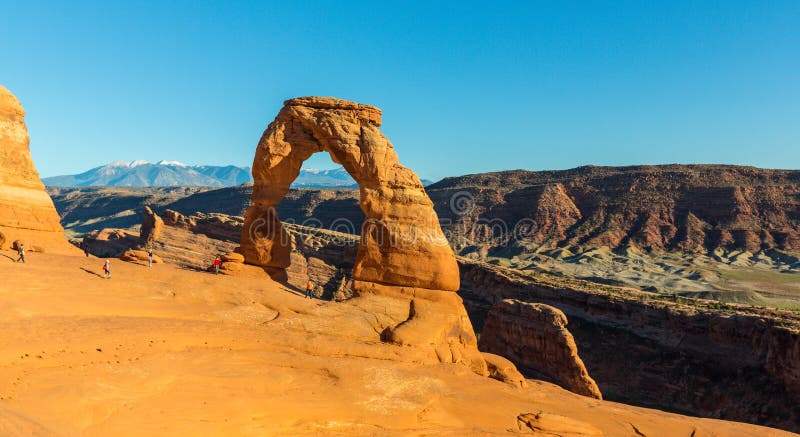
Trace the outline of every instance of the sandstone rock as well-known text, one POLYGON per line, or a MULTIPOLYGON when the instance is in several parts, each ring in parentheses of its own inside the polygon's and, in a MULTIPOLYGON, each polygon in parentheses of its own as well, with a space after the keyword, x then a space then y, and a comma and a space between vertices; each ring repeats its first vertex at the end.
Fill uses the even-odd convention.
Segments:
POLYGON ((189 221, 186 216, 178 212, 173 210, 168 209, 163 212, 161 216, 163 220, 165 225, 176 227, 183 227, 187 229, 192 226, 189 226, 189 221))
POLYGON ((244 263, 244 256, 238 253, 233 252, 221 256, 221 260, 224 262, 237 263, 244 263))
POLYGON ((155 214, 149 206, 145 206, 142 215, 142 220, 140 232, 140 243, 144 245, 149 245, 158 240, 164 224, 162 218, 155 214))
POLYGON ((448 178, 426 187, 440 217, 454 223, 447 231, 468 246, 487 241, 481 232, 490 228, 493 220, 503 223, 510 234, 518 223, 524 225, 516 236, 529 245, 528 249, 562 247, 573 249, 579 246, 595 247, 604 245, 614 248, 632 243, 641 248, 651 250, 711 251, 719 247, 729 250, 738 249, 756 252, 772 248, 792 252, 800 252, 800 170, 774 170, 728 165, 659 165, 655 166, 606 167, 589 166, 559 171, 505 171, 448 178), (471 198, 469 213, 452 207, 452 200, 459 195, 471 198))
POLYGON ((337 288, 333 294, 333 299, 338 302, 341 302, 349 299, 353 297, 352 287, 346 277, 342 277, 337 288))
POLYGON ((119 229, 108 228, 100 230, 93 231, 84 236, 82 244, 86 246, 93 255, 103 258, 114 258, 122 256, 125 251, 139 246, 139 236, 135 233, 119 229))
POLYGON ((526 387, 527 383, 525 377, 519 372, 514 364, 509 360, 501 356, 489 353, 483 352, 482 355, 487 365, 488 372, 490 377, 509 384, 515 387, 522 388, 526 387))
POLYGON ((572 336, 566 328, 567 319, 563 312, 548 305, 524 302, 512 299, 506 299, 496 303, 490 312, 483 329, 479 344, 480 350, 504 356, 521 367, 556 383, 569 390, 582 395, 602 399, 601 393, 596 383, 589 375, 578 353, 577 347, 572 336))
POLYGON ((298 248, 307 245, 305 241, 298 242, 281 223, 275 208, 287 193, 303 162, 316 152, 327 152, 353 176, 360 188, 360 205, 365 217, 352 274, 352 291, 366 300, 378 294, 408 305, 408 313, 398 323, 382 327, 381 340, 395 344, 419 348, 444 363, 462 363, 480 375, 488 375, 486 364, 477 349, 476 337, 460 298, 454 293, 459 287, 459 274, 454 255, 440 227, 438 218, 421 182, 414 172, 401 165, 392 145, 380 131, 381 115, 379 108, 332 98, 306 97, 286 101, 284 107, 261 137, 253 164, 254 188, 241 233, 241 251, 247 263, 265 267, 275 280, 283 280, 301 289, 313 274, 323 273, 317 279, 333 284, 335 270, 323 262, 309 261, 298 248))
POLYGON ((247 210, 241 244, 247 263, 268 267, 285 268, 290 264, 290 241, 278 218, 275 207, 287 193, 292 182, 297 176, 303 162, 314 153, 325 151, 349 172, 359 184, 361 195, 360 204, 366 218, 353 274, 356 279, 387 284, 453 291, 458 290, 459 280, 455 258, 439 226, 438 218, 419 178, 409 169, 401 165, 392 145, 380 131, 381 115, 379 108, 333 98, 305 97, 286 101, 284 107, 262 136, 253 164, 254 187, 251 207, 247 210))
POLYGON ((275 280, 280 282, 283 275, 287 275, 285 281, 296 288, 296 289, 304 291, 309 280, 306 257, 301 253, 293 250, 290 254, 290 265, 285 269, 271 269, 270 274, 275 280))
MULTIPOLYGON (((604 434, 601 430, 585 422, 568 417, 555 414, 540 412, 536 413, 528 413, 520 414, 517 418, 519 430, 523 431, 528 430, 545 435, 560 436, 603 436, 604 434)), ((644 435, 638 432, 634 435, 644 435)))
POLYGON ((43 247, 54 253, 79 254, 78 250, 67 241, 58 215, 51 199, 47 194, 36 170, 30 154, 28 133, 24 120, 25 113, 19 101, 4 87, 0 85, 0 229, 6 240, 12 241, 18 239, 43 247))
POLYGON ((562 184, 559 183, 545 186, 537 199, 535 212, 533 216, 535 225, 528 236, 537 243, 551 243, 565 239, 567 231, 582 218, 581 212, 568 195, 562 184))
POLYGON ((173 227, 185 229, 197 234, 202 234, 215 239, 234 242, 238 242, 242 234, 242 230, 243 218, 220 213, 208 213, 196 212, 188 216, 184 215, 172 210, 167 210, 162 214, 163 224, 173 227))
POLYGON ((590 374, 601 388, 604 399, 664 409, 679 409, 697 416, 754 423, 800 432, 800 413, 785 406, 800 404, 800 316, 792 312, 736 305, 719 307, 715 301, 696 300, 686 303, 644 299, 647 293, 566 278, 543 275, 532 276, 518 271, 472 262, 461 258, 459 262, 462 275, 461 295, 477 329, 498 300, 514 298, 545 303, 558 308, 568 316, 570 332, 579 348, 581 358, 590 374), (781 415, 768 415, 763 411, 783 411, 781 415))
POLYGON ((434 352, 439 362, 464 364, 479 375, 488 376, 486 364, 477 347, 477 340, 471 323, 459 296, 454 293, 443 293, 437 290, 392 286, 362 281, 352 280, 352 288, 356 295, 366 298, 372 296, 386 296, 400 300, 404 298, 409 300, 408 315, 406 319, 395 325, 386 327, 381 334, 381 340, 403 346, 430 347, 434 352))
MULTIPOLYGON (((124 252, 120 259, 124 261, 128 261, 135 262, 139 261, 146 262, 148 261, 148 253, 143 250, 135 250, 131 249, 124 252)), ((163 260, 159 256, 154 254, 153 257, 153 263, 163 263, 163 260)))
POLYGON ((243 263, 237 262, 221 262, 220 269, 221 273, 229 274, 233 274, 239 272, 243 269, 243 263))

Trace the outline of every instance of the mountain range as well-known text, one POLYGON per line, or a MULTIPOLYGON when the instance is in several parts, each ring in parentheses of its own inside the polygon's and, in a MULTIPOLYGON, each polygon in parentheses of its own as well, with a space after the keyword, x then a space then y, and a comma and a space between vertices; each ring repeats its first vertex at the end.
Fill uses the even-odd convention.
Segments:
MULTIPOLYGON (((162 161, 151 163, 141 160, 131 162, 117 161, 91 169, 81 174, 49 177, 42 179, 45 185, 52 187, 124 186, 139 187, 182 186, 195 186, 224 187, 240 185, 252 181, 249 167, 200 165, 192 166, 175 161, 162 161)), ((325 170, 309 169, 302 169, 292 186, 296 188, 353 188, 357 186, 354 180, 342 167, 325 170)))

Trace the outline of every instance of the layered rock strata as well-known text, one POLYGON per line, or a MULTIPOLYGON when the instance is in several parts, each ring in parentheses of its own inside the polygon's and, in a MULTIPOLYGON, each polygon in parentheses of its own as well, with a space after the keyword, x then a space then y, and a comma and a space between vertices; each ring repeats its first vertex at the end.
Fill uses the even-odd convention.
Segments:
MULTIPOLYGON (((505 299, 542 303, 558 308, 569 318, 569 328, 588 371, 597 383, 605 399, 706 417, 748 422, 800 432, 800 317, 795 313, 686 298, 667 297, 572 279, 530 274, 461 258, 462 287, 460 291, 473 323, 482 338, 494 304, 505 299)), ((526 363, 518 360, 517 365, 526 368, 526 363)))
POLYGON ((538 379, 551 381, 575 393, 599 399, 603 398, 596 383, 589 375, 578 353, 578 349, 572 336, 567 329, 567 317, 559 310, 548 305, 524 302, 512 299, 505 299, 498 302, 493 306, 483 327, 479 348, 483 351, 501 355, 520 365, 538 379))
POLYGON ((630 244, 642 248, 660 251, 671 250, 708 252, 717 249, 750 251, 775 250, 800 252, 800 170, 774 170, 728 165, 660 165, 656 166, 606 167, 589 166, 560 171, 504 171, 447 178, 427 187, 438 214, 447 224, 448 238, 463 246, 487 241, 494 249, 513 244, 525 250, 541 247, 560 248, 624 247, 630 244), (497 222, 505 224, 504 235, 499 235, 497 222), (464 200, 460 208, 451 201, 455 198, 464 200))
POLYGON ((49 252, 75 254, 79 252, 68 243, 52 200, 45 191, 32 159, 29 146, 30 140, 24 118, 25 112, 16 97, 4 87, 0 85, 0 242, 0 247, 6 246, 15 241, 20 241, 30 248, 36 247, 49 252))

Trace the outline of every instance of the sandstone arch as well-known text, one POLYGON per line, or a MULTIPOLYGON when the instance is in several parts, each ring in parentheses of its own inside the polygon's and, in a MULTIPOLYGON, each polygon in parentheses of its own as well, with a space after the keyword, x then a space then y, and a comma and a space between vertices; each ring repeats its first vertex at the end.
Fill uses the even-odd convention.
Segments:
POLYGON ((289 265, 290 247, 274 208, 288 192, 290 185, 298 175, 303 162, 315 153, 324 151, 329 153, 333 161, 342 165, 360 186, 360 206, 366 218, 353 272, 354 280, 386 285, 449 291, 456 291, 459 287, 458 267, 453 253, 442 232, 432 204, 416 174, 400 164, 392 145, 379 129, 382 112, 376 107, 333 98, 304 97, 288 100, 264 133, 258 145, 252 168, 254 187, 251 206, 246 212, 241 249, 247 263, 272 268, 285 268, 289 265))

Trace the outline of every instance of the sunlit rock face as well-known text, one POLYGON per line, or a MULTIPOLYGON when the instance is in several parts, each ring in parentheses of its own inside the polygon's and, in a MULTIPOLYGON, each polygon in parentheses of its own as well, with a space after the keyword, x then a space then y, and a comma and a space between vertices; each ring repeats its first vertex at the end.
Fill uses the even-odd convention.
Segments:
POLYGON ((401 165, 392 145, 380 131, 381 111, 375 107, 327 97, 303 97, 286 101, 283 108, 264 133, 258 145, 252 169, 254 182, 252 205, 246 212, 240 248, 246 263, 265 267, 289 278, 295 269, 286 269, 293 263, 292 240, 280 223, 275 207, 284 197, 300 171, 303 162, 315 153, 325 151, 355 179, 360 189, 360 205, 365 217, 352 274, 353 293, 363 300, 376 296, 389 297, 400 305, 399 319, 380 328, 379 335, 382 341, 405 346, 420 346, 428 350, 428 355, 442 362, 463 363, 479 374, 488 375, 487 366, 477 348, 477 340, 460 298, 454 293, 460 286, 458 268, 454 254, 442 232, 437 216, 420 180, 413 171, 401 165))
POLYGON ((440 228, 437 216, 420 180, 413 171, 401 165, 391 143, 380 131, 381 111, 375 107, 333 98, 303 97, 286 101, 282 110, 264 133, 259 143, 253 165, 254 190, 242 237, 242 247, 247 263, 283 269, 289 265, 291 249, 274 208, 288 192, 290 185, 298 175, 303 162, 315 153, 325 151, 351 174, 360 186, 360 206, 366 218, 353 273, 354 279, 384 284, 450 291, 459 289, 459 276, 455 258, 440 228))
POLYGON ((27 249, 64 253, 75 253, 76 249, 68 243, 52 200, 45 191, 31 156, 29 146, 30 139, 24 120, 25 113, 18 99, 6 88, 0 85, 0 247, 10 247, 15 240, 24 243, 27 249))

